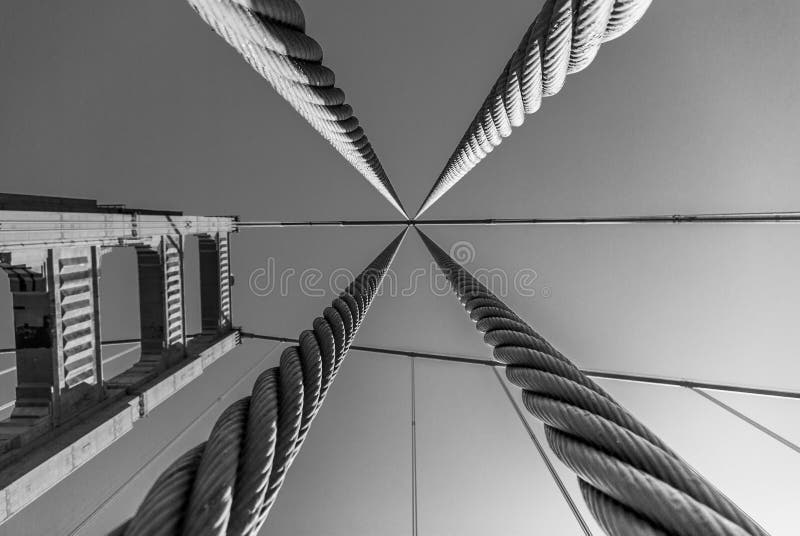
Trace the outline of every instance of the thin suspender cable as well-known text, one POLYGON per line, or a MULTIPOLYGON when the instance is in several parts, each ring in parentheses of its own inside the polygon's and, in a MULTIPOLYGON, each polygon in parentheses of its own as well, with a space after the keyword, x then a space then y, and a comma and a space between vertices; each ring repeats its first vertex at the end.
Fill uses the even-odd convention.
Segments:
POLYGON ((800 454, 800 446, 782 436, 754 420, 725 403, 708 393, 698 388, 690 387, 689 389, 708 400, 719 407, 749 424, 761 432, 796 452, 800 454))
POLYGON ((763 213, 714 213, 646 215, 593 217, 551 218, 499 218, 477 219, 439 219, 413 220, 416 225, 447 226, 455 225, 474 226, 524 226, 539 225, 546 226, 601 225, 666 224, 728 224, 751 223, 800 223, 800 212, 765 212, 763 213))
POLYGON ((421 231, 421 237, 479 331, 484 333, 484 341, 492 347, 495 359, 506 364, 506 375, 510 382, 523 389, 523 400, 527 410, 545 424, 546 439, 556 456, 576 474, 585 500, 598 523, 611 535, 639 535, 690 534, 716 536, 763 536, 768 534, 733 502, 701 476, 652 432, 629 413, 596 383, 585 375, 570 361, 421 231))
POLYGON ((411 360, 411 448, 412 474, 412 536, 418 536, 418 518, 417 465, 416 438, 416 399, 415 376, 415 360, 413 357, 411 360))
MULTIPOLYGON (((542 225, 546 226, 660 224, 696 224, 703 223, 728 224, 751 223, 800 223, 800 212, 793 211, 789 212, 702 213, 618 216, 551 218, 504 218, 399 220, 319 220, 297 221, 248 221, 235 223, 237 230, 250 229, 288 227, 357 227, 419 225, 440 226, 519 226, 542 225)), ((7 232, 20 232, 13 229, 0 229, 0 233, 7 232)), ((0 349, 0 353, 14 349, 0 349)), ((103 230, 102 225, 96 230, 103 230)))
POLYGON ((647 383, 659 385, 668 385, 691 388, 707 389, 753 395, 795 399, 800 399, 800 392, 784 390, 725 384, 677 378, 670 378, 637 374, 592 370, 585 369, 581 371, 587 376, 594 378, 603 378, 638 383, 647 383))
POLYGON ((237 222, 237 228, 244 229, 290 227, 354 227, 377 226, 421 225, 430 226, 526 226, 541 225, 545 226, 620 225, 651 224, 731 224, 752 223, 767 224, 786 223, 793 224, 800 223, 800 212, 749 212, 747 213, 714 213, 617 216, 601 217, 547 218, 504 218, 458 219, 394 220, 329 220, 307 221, 261 221, 237 222))
POLYGON ((200 413, 198 416, 193 419, 175 436, 171 440, 156 451, 147 461, 113 492, 103 501, 75 528, 70 532, 69 536, 75 536, 91 521, 128 485, 142 473, 145 469, 165 452, 169 448, 182 438, 195 424, 204 418, 221 402, 232 392, 237 389, 256 371, 270 358, 276 349, 280 347, 282 343, 279 342, 271 347, 270 349, 255 366, 247 370, 240 376, 236 382, 229 387, 200 413))
POLYGON ((493 368, 492 370, 508 400, 526 431, 547 468, 550 474, 579 525, 586 536, 593 536, 589 528, 571 496, 557 472, 546 452, 525 418, 510 391, 498 372, 497 368, 493 368))

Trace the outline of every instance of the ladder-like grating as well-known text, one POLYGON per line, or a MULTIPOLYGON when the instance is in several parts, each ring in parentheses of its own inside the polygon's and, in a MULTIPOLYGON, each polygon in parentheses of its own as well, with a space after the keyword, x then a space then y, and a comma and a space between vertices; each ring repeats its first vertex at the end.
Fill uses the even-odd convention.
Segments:
POLYGON ((167 346, 171 346, 184 343, 182 263, 182 252, 179 241, 170 237, 165 237, 164 246, 165 283, 167 346))
POLYGON ((220 233, 218 243, 219 266, 220 288, 220 316, 224 325, 229 325, 231 321, 230 279, 229 256, 229 239, 227 234, 220 233))
POLYGON ((95 366, 95 347, 93 285, 91 258, 87 255, 62 256, 58 261, 58 294, 61 317, 65 383, 69 388, 81 382, 93 383, 96 381, 95 366))

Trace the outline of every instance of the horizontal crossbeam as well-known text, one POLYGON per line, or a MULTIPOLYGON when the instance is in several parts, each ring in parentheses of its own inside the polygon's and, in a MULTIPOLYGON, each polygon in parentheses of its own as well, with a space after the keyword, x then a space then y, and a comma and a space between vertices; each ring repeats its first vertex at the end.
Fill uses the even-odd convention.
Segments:
MULTIPOLYGON (((676 386, 695 389, 704 389, 787 398, 800 399, 800 392, 793 391, 724 384, 719 383, 627 373, 582 369, 583 373, 590 377, 612 379, 633 382, 676 386)), ((351 350, 370 352, 380 354, 420 358, 464 364, 479 365, 491 367, 505 367, 503 363, 478 358, 460 357, 434 353, 410 351, 367 346, 351 345, 351 350)), ((242 332, 241 337, 291 343, 297 343, 297 339, 275 336, 242 332)))
POLYGON ((754 212, 750 213, 715 213, 627 216, 558 218, 495 218, 473 219, 379 220, 331 220, 309 221, 262 221, 240 222, 236 224, 240 229, 255 228, 290 227, 357 227, 418 225, 441 226, 504 226, 527 225, 619 225, 642 224, 675 224, 684 223, 689 224, 708 223, 719 224, 742 223, 800 223, 800 212, 754 212))

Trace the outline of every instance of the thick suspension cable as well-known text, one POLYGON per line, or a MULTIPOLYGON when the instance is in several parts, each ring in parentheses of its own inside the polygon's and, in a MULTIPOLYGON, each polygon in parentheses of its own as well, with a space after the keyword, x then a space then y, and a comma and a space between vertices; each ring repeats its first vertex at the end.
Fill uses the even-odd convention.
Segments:
POLYGON ((405 234, 404 229, 368 266, 313 323, 313 329, 304 331, 299 335, 299 345, 285 349, 280 358, 280 366, 271 368, 259 375, 255 382, 250 396, 236 401, 226 408, 217 420, 207 441, 188 451, 162 473, 144 499, 134 517, 112 534, 130 536, 255 536, 264 523, 292 462, 297 455, 368 309, 375 296, 405 234))
POLYGON ((294 0, 187 0, 210 27, 243 56, 256 71, 349 162, 354 166, 375 189, 405 217, 407 216, 378 158, 350 106, 346 104, 344 92, 336 86, 334 72, 322 65, 323 52, 321 46, 314 40, 305 34, 305 19, 302 9, 294 0))
POLYGON ((417 214, 416 219, 459 181, 509 135, 514 127, 519 127, 524 123, 526 115, 537 111, 543 97, 554 95, 560 91, 567 75, 584 69, 592 62, 601 44, 617 38, 625 33, 637 23, 653 0, 547 0, 537 16, 526 32, 427 196, 417 214))
POLYGON ((547 440, 557 457, 577 474, 584 498, 598 523, 610 535, 695 535, 726 536, 763 535, 768 534, 725 496, 697 473, 655 435, 623 408, 499 299, 425 235, 420 232, 422 239, 479 330, 484 333, 484 341, 493 347, 494 358, 507 365, 506 374, 510 382, 523 389, 523 401, 529 412, 544 423, 547 440))

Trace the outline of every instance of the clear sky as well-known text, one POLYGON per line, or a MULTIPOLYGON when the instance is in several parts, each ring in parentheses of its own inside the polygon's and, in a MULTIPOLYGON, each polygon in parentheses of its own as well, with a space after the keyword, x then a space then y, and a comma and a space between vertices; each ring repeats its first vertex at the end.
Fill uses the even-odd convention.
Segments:
MULTIPOLYGON (((181 1, 76 1, 65 3, 20 0, 0 3, 0 157, 3 191, 96 198, 103 202, 204 214, 239 214, 243 220, 391 219, 396 213, 181 1)), ((555 217, 800 210, 799 3, 785 1, 657 0, 632 32, 603 47, 591 68, 568 78, 565 88, 424 215, 428 218, 555 217)), ((501 271, 509 279, 506 301, 577 364, 589 368, 800 390, 796 305, 800 300, 798 227, 791 225, 641 226, 632 227, 430 228, 425 231, 447 251, 459 243, 471 254, 466 268, 501 271), (524 292, 512 283, 518 274, 528 274, 524 292)), ((416 209, 542 2, 303 0, 309 34, 318 40, 408 211, 416 209)), ((419 535, 579 534, 576 524, 490 371, 472 366, 417 362, 419 535)), ((348 359, 296 461, 263 533, 287 535, 411 534, 410 371, 408 359, 354 352, 348 359)), ((275 363, 281 349, 273 343, 248 342, 151 415, 127 436, 0 528, 0 535, 68 534, 96 512, 75 534, 100 535, 131 513, 161 469, 182 451, 203 439, 225 404, 246 393, 258 372, 275 363)), ((608 390, 775 535, 795 534, 800 455, 687 390, 604 381, 608 390)), ((242 230, 232 241, 234 322, 250 331, 291 337, 308 327, 332 297, 327 284, 338 268, 357 272, 385 246, 399 228, 242 230), (294 270, 285 293, 248 282, 271 266, 285 276, 294 270), (319 269, 321 281, 301 287, 300 274, 319 269)), ((416 236, 409 234, 394 264, 400 291, 416 280, 413 293, 379 296, 358 335, 358 344, 481 357, 490 353, 452 296, 437 296, 430 284, 430 258, 416 236)), ((130 251, 104 257, 101 293, 104 339, 138 336, 135 262, 130 251)), ((751 396, 715 395, 798 444, 798 402, 751 396)), ((11 345, 10 304, 7 285, 0 287, 0 346, 11 345)), ((189 244, 187 273, 196 271, 196 244, 189 244)), ((191 299, 189 327, 198 326, 197 300, 191 299)), ((577 489, 572 475, 558 466, 570 490, 577 489)))

